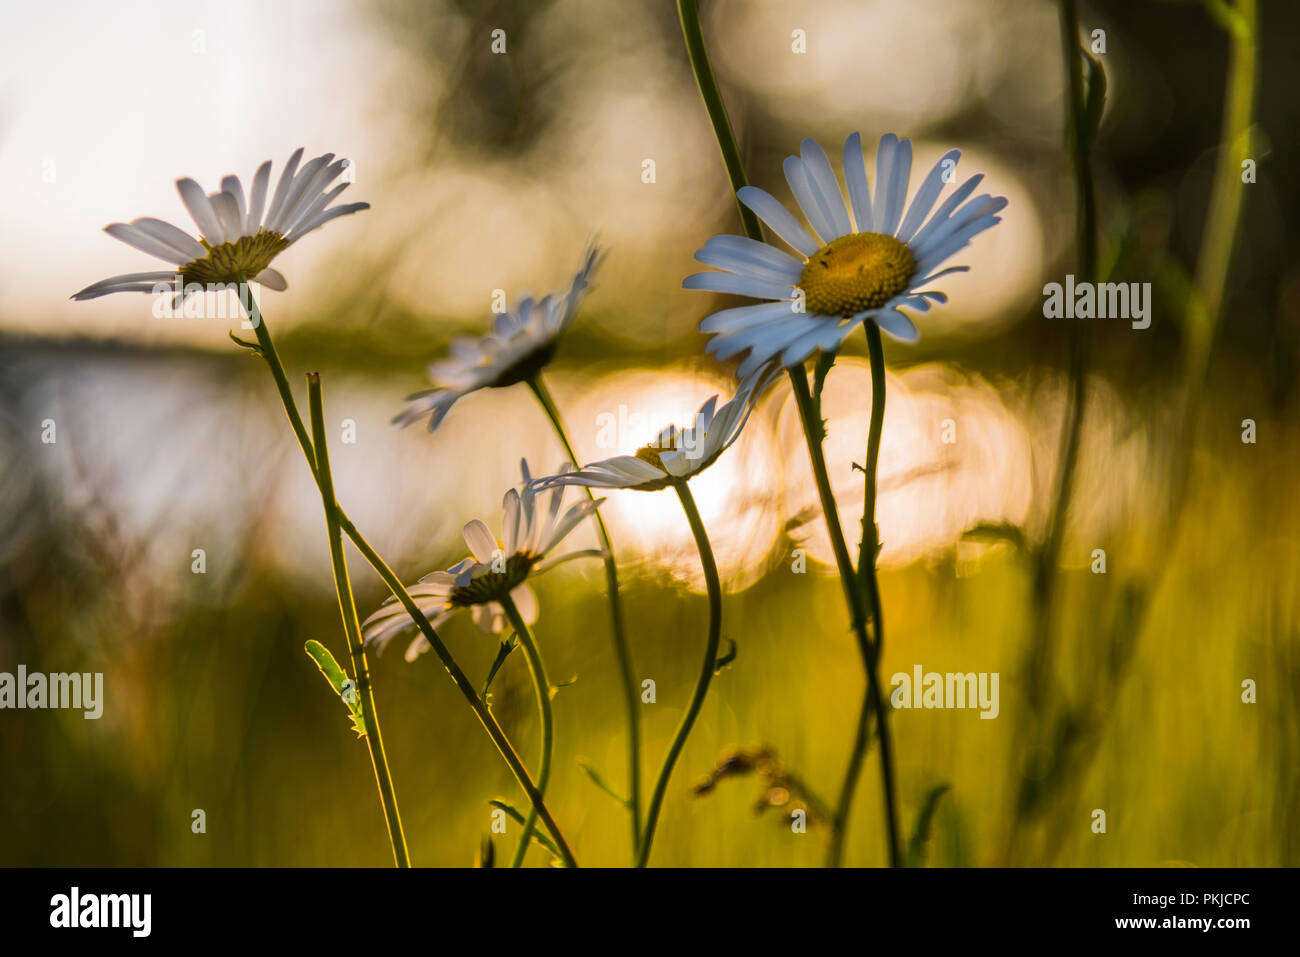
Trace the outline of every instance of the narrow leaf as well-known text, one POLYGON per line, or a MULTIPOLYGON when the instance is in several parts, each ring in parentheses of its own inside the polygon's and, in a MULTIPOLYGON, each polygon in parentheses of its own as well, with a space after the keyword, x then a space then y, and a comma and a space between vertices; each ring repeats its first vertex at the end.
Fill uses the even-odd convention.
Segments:
POLYGON ((934 815, 941 797, 952 788, 947 784, 943 784, 930 789, 916 818, 908 845, 905 862, 907 867, 920 867, 925 854, 925 846, 929 840, 934 815))
POLYGON ((619 793, 586 761, 579 759, 578 764, 590 778, 594 784, 625 807, 630 807, 630 802, 626 797, 619 793))
MULTIPOLYGON (((495 798, 488 801, 489 805, 504 811, 511 819, 522 826, 526 823, 526 817, 508 802, 502 799, 495 798)), ((540 828, 535 828, 531 839, 554 855, 557 859, 561 858, 560 852, 552 839, 540 828)))

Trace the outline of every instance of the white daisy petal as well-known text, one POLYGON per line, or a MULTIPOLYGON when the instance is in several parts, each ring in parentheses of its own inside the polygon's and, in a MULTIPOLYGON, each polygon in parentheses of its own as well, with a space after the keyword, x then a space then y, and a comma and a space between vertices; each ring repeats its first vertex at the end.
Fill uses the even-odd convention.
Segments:
POLYGON ((261 219, 264 208, 272 163, 268 160, 259 167, 254 176, 245 223, 245 233, 251 235, 256 233, 261 227, 261 219))
POLYGON ((239 235, 243 232, 247 210, 244 192, 240 181, 237 176, 230 175, 223 178, 222 183, 222 192, 231 196, 235 201, 238 211, 238 220, 235 230, 235 235, 239 235))
POLYGON ((539 605, 534 591, 525 583, 517 587, 511 591, 511 598, 525 623, 532 626, 539 618, 539 605))
POLYGON ((204 257, 207 252, 199 242, 187 233, 175 226, 162 220, 148 217, 143 217, 132 221, 131 225, 174 250, 178 256, 183 257, 179 261, 183 263, 204 257))
POLYGON ((181 178, 176 184, 183 203, 198 227, 202 237, 210 243, 217 244, 224 242, 224 232, 211 205, 209 198, 196 181, 190 178, 181 178))
POLYGON ((846 140, 842 161, 846 183, 850 196, 857 232, 873 232, 871 195, 865 167, 865 161, 859 133, 855 132, 846 140))
POLYGON ((150 293, 154 291, 156 283, 148 282, 138 283, 120 283, 102 287, 94 291, 84 290, 73 295, 73 299, 79 301, 86 301, 119 292, 139 292, 150 293))
POLYGON ((519 539, 519 528, 520 508, 519 493, 514 489, 510 489, 506 494, 503 504, 503 528, 502 532, 503 550, 508 553, 512 553, 517 550, 519 539))
POLYGON ((209 195, 209 201, 221 227, 221 242, 234 242, 240 238, 242 227, 242 218, 236 201, 232 195, 228 193, 222 192, 209 195))
POLYGON ((683 282, 683 288, 719 292, 768 299, 791 299, 795 292, 792 284, 721 272, 706 272, 689 275, 683 282))
POLYGON ((368 202, 359 202, 335 207, 321 212, 295 229, 293 233, 288 238, 290 243, 295 242, 304 235, 316 229, 335 218, 371 208, 368 202))
POLYGON ((157 239, 137 225, 120 223, 115 223, 105 227, 105 232, 117 239, 139 250, 176 265, 184 265, 190 259, 179 254, 172 246, 157 239))
POLYGON ((292 155, 282 172, 264 222, 266 228, 273 229, 272 223, 276 222, 292 187, 299 162, 304 151, 301 146, 292 155))
POLYGON ((293 214, 314 181, 317 173, 326 167, 333 158, 333 154, 328 153, 312 159, 297 172, 278 212, 274 217, 268 219, 268 228, 277 231, 282 231, 282 226, 293 214))
POLYGON ((474 556, 479 562, 490 563, 498 556, 498 546, 487 527, 481 520, 475 519, 467 523, 463 529, 463 535, 466 542, 474 556))
POLYGON ((911 142, 906 139, 901 140, 893 134, 886 134, 880 141, 877 156, 877 182, 872 211, 876 217, 875 231, 887 235, 894 235, 899 225, 907 192, 911 161, 911 142))
POLYGON ((923 181, 907 212, 898 231, 897 238, 903 242, 909 241, 921 227, 941 192, 945 183, 944 177, 956 169, 956 163, 960 156, 960 150, 954 149, 947 152, 932 168, 923 181))
POLYGON ((892 309, 887 309, 875 314, 872 318, 883 331, 904 342, 913 342, 920 338, 915 326, 905 315, 892 309))
POLYGON ((801 314, 793 314, 783 319, 750 326, 730 334, 719 336, 710 342, 710 348, 720 361, 724 361, 744 350, 765 341, 771 341, 773 337, 788 342, 803 334, 807 329, 809 321, 817 318, 801 314))
POLYGON ((837 237, 834 224, 812 183, 810 175, 803 162, 799 157, 791 156, 784 161, 783 168, 787 182, 795 199, 814 231, 815 236, 823 245, 837 237))
POLYGON ((948 222, 954 210, 970 195, 983 179, 983 174, 976 174, 963 183, 944 201, 926 224, 909 242, 909 246, 916 254, 922 252, 933 234, 948 222))
POLYGON ((86 294, 97 292, 111 286, 153 284, 160 282, 168 282, 174 278, 175 273, 168 271, 156 271, 126 274, 105 279, 86 287, 75 295, 73 299, 92 298, 86 294))
POLYGON ((268 267, 256 275, 253 281, 275 291, 285 291, 288 286, 287 281, 283 275, 276 269, 268 267))
POLYGON ((737 191, 737 199, 752 211, 779 236, 792 247, 807 257, 812 255, 820 246, 797 221, 791 213, 778 201, 764 190, 751 186, 746 186, 737 191))
POLYGON ((793 284, 798 283, 804 265, 789 255, 764 244, 738 236, 722 235, 712 237, 703 248, 697 251, 694 258, 706 265, 757 278, 793 284))
POLYGON ((840 188, 825 152, 817 141, 807 137, 801 144, 801 155, 809 182, 815 192, 821 212, 830 219, 833 231, 831 238, 838 238, 852 232, 847 209, 840 188))
POLYGON ((732 308, 715 313, 702 320, 699 327, 701 332, 717 334, 732 332, 752 326, 783 319, 794 315, 791 302, 778 301, 732 308))

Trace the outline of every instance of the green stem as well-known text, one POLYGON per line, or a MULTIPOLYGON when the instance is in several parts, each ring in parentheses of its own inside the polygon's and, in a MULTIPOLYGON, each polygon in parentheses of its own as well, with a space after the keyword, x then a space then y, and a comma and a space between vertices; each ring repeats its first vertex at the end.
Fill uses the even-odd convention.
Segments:
MULTIPOLYGON (((689 60, 721 151, 733 194, 747 185, 743 164, 730 122, 709 60, 695 0, 678 0, 678 12, 689 60)), ((762 242, 762 232, 758 218, 752 211, 737 200, 739 214, 747 236, 762 242)))
POLYGON ((1221 137, 1222 141, 1201 245, 1197 261, 1196 278, 1200 314, 1192 327, 1199 331, 1191 345, 1192 381, 1199 383, 1208 362, 1209 349, 1220 319, 1227 281, 1240 222, 1243 197, 1242 164, 1248 157, 1252 119, 1258 84, 1258 14, 1256 0, 1238 0, 1234 8, 1221 0, 1205 0, 1207 11, 1228 33, 1230 46, 1221 137))
MULTIPOLYGON (((347 535, 396 598, 424 636, 491 739, 557 845, 566 866, 577 867, 577 862, 543 798, 503 730, 425 616, 408 593, 400 579, 364 538, 335 500, 334 507, 342 532, 347 535)), ((255 328, 261 354, 267 363, 281 397, 284 410, 318 486, 320 482, 316 467, 315 453, 269 331, 255 302, 248 300, 250 319, 255 328)))
POLYGON ((415 603, 398 577, 362 536, 345 514, 340 510, 341 527, 416 624, 491 739, 558 847, 566 867, 578 867, 577 862, 564 836, 546 804, 542 795, 502 728, 424 614, 415 603))
POLYGON ((805 372, 801 366, 788 370, 802 424, 818 494, 846 601, 851 617, 851 622, 865 666, 872 658, 865 626, 868 615, 843 533, 836 501, 829 477, 823 447, 824 426, 815 401, 811 394, 805 372))
POLYGON ((880 543, 876 514, 878 466, 886 399, 886 383, 883 345, 879 328, 873 320, 863 324, 868 341, 872 386, 872 401, 864 479, 864 506, 857 572, 859 586, 868 598, 873 626, 873 639, 865 663, 867 686, 864 693, 853 750, 842 786, 828 858, 828 866, 837 867, 842 863, 843 846, 857 781, 869 741, 867 733, 868 714, 874 714, 880 746, 880 766, 891 866, 901 866, 902 861, 891 736, 887 706, 879 684, 879 667, 883 651, 884 629, 883 605, 876 566, 880 543))
MULTIPOLYGON (((857 579, 838 518, 838 511, 830 485, 822 449, 823 423, 810 393, 805 372, 801 368, 788 371, 799 409, 815 480, 854 632, 867 676, 867 689, 863 704, 864 712, 869 706, 879 715, 885 714, 879 694, 871 701, 874 672, 873 656, 865 627, 866 617, 864 589, 857 579)), ((695 0, 678 0, 678 13, 692 69, 721 150, 733 192, 738 192, 747 182, 738 147, 708 58, 695 0)), ((901 861, 895 816, 890 758, 887 752, 888 729, 882 736, 882 776, 886 783, 887 831, 891 849, 891 864, 898 867, 901 861)), ((840 798, 850 800, 867 740, 864 714, 859 719, 848 775, 840 798)), ((745 233, 752 240, 763 242, 762 228, 756 216, 737 199, 737 206, 745 233)), ((838 857, 848 819, 848 807, 834 823, 833 854, 838 857)))
POLYGON ((652 791, 645 821, 642 841, 637 860, 637 867, 645 867, 648 861, 661 807, 673 769, 701 709, 717 665, 721 623, 721 587, 717 568, 706 530, 686 481, 681 479, 673 484, 693 533, 706 582, 709 604, 709 622, 704 659, 687 709, 675 733, 652 791))
POLYGON ((354 678, 363 709, 367 741, 385 815, 395 861, 398 868, 411 866, 382 739, 354 597, 348 574, 337 513, 333 505, 335 500, 325 432, 321 386, 319 373, 307 373, 310 414, 316 459, 316 468, 325 516, 336 591, 354 678))
MULTIPOLYGON (((500 602, 506 613, 524 650, 538 703, 541 745, 537 782, 538 793, 544 796, 549 780, 552 758, 554 733, 551 700, 551 686, 539 648, 527 624, 509 595, 504 595, 500 602)), ((537 808, 533 806, 524 824, 520 840, 511 864, 512 869, 521 866, 532 839, 537 817, 537 808)))
MULTIPOLYGON (((1053 617, 1057 566, 1064 537, 1078 459, 1086 402, 1086 375, 1091 344, 1082 325, 1075 325, 1069 329, 1069 391, 1065 422, 1062 429, 1054 494, 1045 538, 1037 554, 1033 586, 1036 642, 1030 658, 1029 702, 1035 710, 1051 696, 1050 670, 1053 645, 1053 617)), ((1088 126, 1083 73, 1084 56, 1079 40, 1075 0, 1060 0, 1059 25, 1067 83, 1066 138, 1071 154, 1076 190, 1076 241, 1080 281, 1094 282, 1098 255, 1097 215, 1090 146, 1093 133, 1088 126)))
MULTIPOLYGON (((602 513, 598 510, 593 513, 604 554, 604 563, 615 653, 624 695, 628 733, 628 753, 629 785, 627 797, 631 819, 634 860, 640 846, 641 832, 640 803, 641 781, 641 744, 639 704, 635 674, 624 624, 616 559, 602 513)), ((557 407, 539 372, 528 380, 528 384, 551 423, 569 459, 576 468, 581 468, 557 407)), ((589 499, 595 500, 591 488, 585 488, 589 499)))
MULTIPOLYGON (((1033 551, 1031 598, 1031 643, 1026 654, 1026 716, 1014 730, 1013 751, 1021 756, 1038 752, 1030 739, 1046 723, 1045 710, 1055 698, 1054 670, 1057 573, 1078 462, 1087 395, 1086 378, 1092 344, 1082 324, 1076 324, 1067 330, 1069 392, 1059 443, 1053 495, 1044 538, 1033 551)), ((1079 281, 1092 282, 1097 278, 1098 244, 1097 220, 1091 146, 1095 133, 1088 115, 1084 76, 1085 54, 1080 44, 1076 0, 1059 0, 1058 23, 1066 85, 1064 132, 1073 170, 1076 200, 1076 250, 1079 281)), ((1013 860, 1027 807, 1025 800, 1028 767, 1021 761, 1014 784, 1016 807, 1014 816, 1008 816, 1003 861, 1013 860)))

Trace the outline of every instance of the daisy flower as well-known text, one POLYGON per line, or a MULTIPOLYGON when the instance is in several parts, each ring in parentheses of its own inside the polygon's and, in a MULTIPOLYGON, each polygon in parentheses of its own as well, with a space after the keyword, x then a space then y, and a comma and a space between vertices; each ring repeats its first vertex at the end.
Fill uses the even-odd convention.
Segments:
POLYGON ((687 480, 707 468, 738 439, 762 391, 771 380, 776 367, 768 366, 751 373, 740 385, 735 395, 718 409, 718 395, 711 396, 700 408, 693 427, 682 429, 672 425, 661 431, 653 442, 630 455, 618 456, 586 465, 575 471, 567 471, 533 482, 539 490, 574 485, 601 488, 656 491, 687 480))
POLYGON ((272 161, 265 161, 256 172, 247 198, 238 176, 225 176, 220 191, 208 194, 190 177, 176 181, 181 199, 198 228, 199 238, 165 221, 147 217, 104 227, 107 233, 141 251, 174 265, 170 270, 119 275, 97 282, 75 294, 73 300, 91 299, 117 292, 154 292, 157 284, 170 282, 179 274, 183 287, 223 285, 252 280, 279 292, 287 288, 285 277, 270 265, 275 258, 300 238, 337 217, 369 208, 364 202, 335 206, 330 205, 349 184, 345 181, 325 191, 350 163, 329 153, 314 158, 299 168, 304 149, 300 148, 291 155, 267 204, 272 161))
POLYGON ((548 295, 539 300, 524 298, 515 309, 495 316, 491 332, 479 338, 461 337, 451 343, 450 356, 429 366, 428 375, 436 387, 410 395, 405 409, 391 421, 403 426, 429 415, 429 431, 434 431, 454 404, 461 398, 480 389, 505 387, 529 380, 548 364, 555 352, 560 338, 571 323, 590 283, 591 277, 603 257, 603 251, 593 243, 588 248, 567 292, 548 295))
MULTIPOLYGON (((407 590, 435 629, 462 608, 470 608, 476 625, 486 633, 502 632, 508 622, 500 599, 509 595, 528 625, 537 620, 538 608, 537 598, 525 581, 531 576, 574 558, 603 555, 601 549, 583 549, 548 558, 548 554, 597 508, 604 499, 580 501, 561 514, 564 488, 556 488, 543 504, 525 460, 521 461, 522 489, 507 491, 503 501, 503 540, 496 540, 484 522, 476 519, 464 525, 463 534, 472 555, 443 571, 432 572, 407 590)), ((363 640, 382 651, 394 634, 413 624, 413 620, 393 597, 362 623, 363 640)), ((430 648, 422 633, 409 646, 404 657, 411 662, 430 648)))
POLYGON ((923 312, 948 297, 927 287, 937 278, 969 267, 938 268, 981 232, 1001 221, 997 214, 1008 200, 984 194, 970 198, 984 174, 969 177, 930 215, 947 181, 951 180, 960 150, 950 150, 929 171, 908 206, 907 197, 912 156, 911 141, 887 133, 880 141, 876 156, 876 190, 871 194, 859 133, 848 137, 843 150, 843 170, 850 202, 846 204, 826 153, 813 138, 803 140, 800 155, 788 157, 783 165, 788 184, 812 231, 806 230, 780 202, 760 188, 745 185, 735 195, 799 255, 795 256, 762 242, 734 235, 713 236, 695 255, 696 260, 724 271, 693 274, 683 281, 684 288, 734 294, 771 301, 720 311, 703 319, 700 330, 713 336, 707 347, 720 361, 749 350, 738 372, 742 376, 772 360, 791 368, 818 350, 834 353, 853 329, 869 319, 900 341, 915 341, 919 333, 902 308, 923 312))

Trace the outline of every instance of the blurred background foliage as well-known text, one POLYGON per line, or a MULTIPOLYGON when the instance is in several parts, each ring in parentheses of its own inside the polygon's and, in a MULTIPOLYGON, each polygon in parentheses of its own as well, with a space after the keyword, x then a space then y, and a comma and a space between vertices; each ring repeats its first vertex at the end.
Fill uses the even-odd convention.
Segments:
MULTIPOLYGON (((130 175, 89 204, 81 178, 21 191, 32 216, 5 226, 0 333, 0 671, 104 671, 107 702, 99 722, 65 710, 0 712, 0 864, 383 865, 390 859, 366 754, 301 648, 312 637, 343 653, 319 502, 261 365, 230 344, 221 321, 152 319, 144 296, 67 305, 68 292, 139 261, 93 231, 109 219, 180 215, 168 176, 214 176, 286 154, 307 134, 359 160, 355 195, 375 204, 289 253, 291 291, 262 299, 292 378, 320 369, 330 418, 355 421, 357 443, 331 445, 340 499, 369 539, 409 581, 458 557, 460 524, 477 515, 492 524, 522 455, 544 470, 563 455, 525 390, 464 399, 436 436, 386 425, 452 336, 482 330, 492 293, 561 288, 593 232, 612 250, 594 292, 559 352, 551 379, 582 456, 595 459, 600 416, 640 413, 650 434, 728 388, 727 371, 704 359, 697 324, 711 303, 679 288, 706 237, 738 225, 670 3, 338 0, 317 8, 276 69, 321 68, 348 81, 350 117, 324 80, 242 118, 213 120, 218 137, 134 145, 139 157, 167 154, 170 170, 140 195, 130 175), (190 833, 192 809, 206 810, 207 834, 190 833), (506 30, 507 54, 490 52, 494 29, 506 30), (39 441, 45 418, 57 422, 57 443, 39 441)), ((1261 3, 1255 183, 1248 186, 1223 316, 1191 436, 1180 432, 1187 280, 1195 268, 1219 141, 1228 42, 1199 3, 1099 2, 1082 6, 1083 29, 1105 29, 1110 96, 1096 154, 1104 263, 1129 238, 1121 279, 1156 285, 1151 329, 1092 320, 1087 417, 1056 587, 1051 686, 1027 683, 1036 640, 1033 543, 1047 526, 1065 394, 1065 325, 1041 317, 1041 286, 1073 270, 1073 190, 1062 140, 1062 77, 1055 5, 1044 0, 719 1, 703 4, 706 32, 751 181, 787 198, 780 162, 811 134, 834 156, 848 132, 911 134, 922 166, 951 144, 1011 202, 1003 226, 977 241, 945 307, 926 316, 918 346, 888 345, 892 381, 881 466, 882 585, 891 628, 882 671, 999 671, 1001 716, 982 722, 973 711, 898 711, 894 721, 903 817, 909 823, 941 784, 927 864, 1275 865, 1300 863, 1300 514, 1293 487, 1300 456, 1294 378, 1300 340, 1296 156, 1299 8, 1280 0, 1261 3), (808 54, 791 54, 791 30, 807 30, 808 54), (1108 834, 1091 833, 1091 809, 1107 810, 1108 834), (1093 549, 1106 549, 1107 574, 1090 573, 1093 549), (1245 678, 1258 682, 1258 704, 1240 702, 1245 678), (1258 443, 1242 444, 1245 418, 1256 420, 1258 443)), ((665 865, 818 865, 823 829, 799 835, 755 800, 785 773, 824 799, 839 787, 861 685, 793 411, 782 387, 697 491, 728 582, 723 629, 738 655, 717 681, 672 783, 653 862, 665 865), (780 768, 692 794, 733 748, 770 750, 780 768), (809 554, 808 574, 791 574, 797 547, 809 554)), ((573 564, 541 578, 538 636, 558 682, 552 807, 584 865, 628 861, 625 813, 579 769, 586 760, 618 787, 625 779, 621 713, 599 565, 573 564)), ((418 864, 471 864, 496 798, 522 804, 508 773, 438 666, 389 653, 371 667, 412 858, 418 864)), ((669 494, 616 493, 606 508, 622 566, 637 675, 657 681, 658 703, 644 706, 647 774, 658 763, 693 681, 707 611, 686 525, 669 494)), ((856 542, 870 381, 855 339, 827 383, 828 455, 849 539, 856 542)), ((197 2, 178 6, 173 44, 203 23, 207 51, 175 83, 215 104, 246 62, 230 38, 256 14, 238 3, 221 19, 197 2)), ((43 155, 21 105, 58 62, 21 67, 5 73, 9 117, 0 159, 31 181, 43 155)), ((522 659, 512 655, 492 686, 493 708, 527 760, 536 756, 535 712, 522 659)), ((885 860, 874 757, 858 792, 848 862, 885 860)), ((497 650, 464 619, 444 631, 465 671, 481 681, 497 650)), ((353 551, 349 557, 362 614, 383 600, 383 588, 353 551)), ((127 100, 116 122, 149 130, 151 103, 127 100)), ((34 49, 53 42, 53 25, 30 22, 34 49)), ((307 8, 285 5, 282 28, 307 8)))

